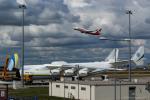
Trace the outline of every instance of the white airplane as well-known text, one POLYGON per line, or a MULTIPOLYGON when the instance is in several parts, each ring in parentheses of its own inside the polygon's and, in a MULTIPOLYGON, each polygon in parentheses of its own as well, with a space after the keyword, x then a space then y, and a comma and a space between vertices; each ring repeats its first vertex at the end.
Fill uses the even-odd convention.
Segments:
MULTIPOLYGON (((59 75, 62 73, 60 72, 64 70, 64 75, 69 76, 67 75, 71 76, 69 75, 74 75, 74 74, 77 70, 77 65, 83 68, 81 69, 80 67, 79 74, 82 74, 83 71, 84 73, 88 71, 89 73, 89 68, 95 69, 100 68, 112 69, 111 66, 112 68, 112 64, 109 64, 115 62, 115 49, 114 49, 105 60, 106 61, 100 62, 94 62, 78 63, 68 63, 64 61, 55 61, 50 64, 33 65, 25 65, 24 68, 24 75, 33 75, 37 76, 52 75, 59 75)), ((117 48, 116 50, 116 59, 118 58, 118 54, 119 50, 117 48)), ((22 72, 20 68, 20 73, 22 72)))
POLYGON ((119 49, 113 49, 113 50, 108 56, 105 60, 106 61, 100 61, 102 62, 97 61, 93 62, 79 63, 69 63, 62 61, 57 61, 53 62, 48 66, 53 67, 59 67, 59 69, 55 69, 51 70, 51 75, 60 75, 61 71, 60 69, 63 69, 64 71, 64 75, 66 76, 70 76, 74 75, 76 71, 79 71, 79 75, 81 76, 85 76, 86 75, 91 71, 102 70, 107 69, 111 70, 114 69, 112 64, 113 63, 115 62, 115 56, 117 61, 118 57, 119 49), (78 66, 79 68, 81 70, 78 70, 78 66), (116 57, 115 55, 116 52, 116 57))
MULTIPOLYGON (((68 63, 64 61, 57 61, 50 63, 52 64, 35 65, 25 65, 24 68, 24 74, 33 75, 52 75, 56 76, 61 74, 62 70, 65 76, 74 76, 78 70, 79 76, 86 76, 90 73, 93 73, 101 71, 110 70, 126 70, 124 69, 115 68, 115 66, 126 64, 128 64, 129 61, 127 60, 118 60, 118 56, 119 50, 117 49, 113 49, 112 51, 104 61, 87 62, 83 63, 68 63)), ((142 45, 135 53, 132 57, 131 60, 132 63, 136 65, 140 65, 143 64, 144 51, 144 47, 142 45)))
MULTIPOLYGON (((114 49, 108 56, 104 61, 89 62, 83 63, 68 63, 63 61, 59 61, 53 62, 50 64, 50 67, 59 66, 59 70, 56 69, 52 70, 51 71, 51 75, 54 75, 55 72, 55 75, 59 75, 61 70, 60 71, 61 67, 63 69, 68 69, 64 71, 64 75, 68 76, 72 76, 77 71, 79 71, 79 76, 86 76, 90 73, 93 73, 106 70, 126 70, 125 68, 123 69, 116 68, 114 67, 120 66, 124 64, 126 64, 127 65, 129 61, 127 60, 123 60, 119 61, 118 59, 118 55, 119 51, 117 48, 116 50, 114 49)), ((144 52, 144 48, 142 45, 136 52, 131 59, 132 64, 138 65, 142 65, 143 63, 144 52)))

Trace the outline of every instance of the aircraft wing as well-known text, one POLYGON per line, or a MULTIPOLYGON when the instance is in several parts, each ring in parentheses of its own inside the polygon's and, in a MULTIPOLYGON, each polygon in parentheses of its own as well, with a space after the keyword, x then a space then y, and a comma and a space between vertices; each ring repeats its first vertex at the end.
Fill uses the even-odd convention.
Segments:
MULTIPOLYGON (((67 65, 62 65, 62 68, 69 69, 70 68, 74 68, 78 69, 79 67, 79 69, 86 68, 88 67, 81 65, 75 65, 69 64, 67 65)), ((95 68, 88 68, 92 70, 95 68)))
MULTIPOLYGON (((93 73, 96 72, 105 71, 112 70, 123 70, 125 69, 120 69, 116 68, 116 69, 114 67, 112 68, 94 68, 90 67, 89 69, 87 66, 79 65, 80 66, 76 65, 62 65, 62 68, 68 69, 71 68, 77 68, 77 70, 79 66, 79 69, 87 68, 93 73)), ((128 64, 128 61, 126 61, 122 62, 113 63, 111 64, 115 64, 120 65, 118 64, 122 65, 124 63, 124 64, 128 64)))
POLYGON ((52 69, 60 68, 65 69, 74 68, 78 68, 79 66, 79 69, 86 68, 86 66, 76 65, 71 64, 67 63, 69 64, 57 65, 51 65, 53 64, 47 65, 47 68, 52 69))
POLYGON ((124 70, 126 69, 122 69, 116 68, 117 69, 113 68, 106 68, 108 69, 103 68, 100 68, 93 70, 91 73, 101 72, 113 70, 122 71, 120 70, 124 70))
POLYGON ((46 68, 52 69, 57 68, 61 68, 62 66, 50 65, 45 67, 48 67, 46 68))

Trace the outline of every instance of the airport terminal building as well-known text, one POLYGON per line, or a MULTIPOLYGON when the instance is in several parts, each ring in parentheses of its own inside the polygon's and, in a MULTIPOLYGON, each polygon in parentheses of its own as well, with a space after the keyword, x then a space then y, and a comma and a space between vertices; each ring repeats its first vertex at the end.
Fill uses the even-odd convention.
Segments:
POLYGON ((150 100, 150 84, 148 81, 148 79, 137 79, 130 82, 124 80, 118 81, 115 82, 114 80, 108 81, 71 81, 63 81, 49 82, 49 96, 63 97, 68 98, 84 100, 150 100))

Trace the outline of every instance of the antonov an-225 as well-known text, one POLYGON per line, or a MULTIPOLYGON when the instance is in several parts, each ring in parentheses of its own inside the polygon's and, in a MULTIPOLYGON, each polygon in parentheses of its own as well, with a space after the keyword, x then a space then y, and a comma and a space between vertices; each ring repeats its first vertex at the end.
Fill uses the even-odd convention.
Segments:
MULTIPOLYGON (((25 65, 24 68, 24 74, 35 75, 60 75, 63 69, 64 71, 64 75, 67 76, 75 76, 74 72, 78 71, 79 76, 85 76, 89 74, 89 73, 93 73, 106 70, 125 70, 124 68, 122 69, 115 68, 114 66, 124 64, 128 64, 128 60, 123 60, 119 61, 118 58, 119 49, 113 49, 110 53, 106 58, 104 61, 87 62, 83 63, 68 63, 64 61, 57 61, 53 62, 50 64, 34 65, 25 65)), ((132 63, 136 65, 142 65, 143 63, 144 51, 144 47, 142 46, 138 48, 138 49, 132 57, 131 60, 132 63)))

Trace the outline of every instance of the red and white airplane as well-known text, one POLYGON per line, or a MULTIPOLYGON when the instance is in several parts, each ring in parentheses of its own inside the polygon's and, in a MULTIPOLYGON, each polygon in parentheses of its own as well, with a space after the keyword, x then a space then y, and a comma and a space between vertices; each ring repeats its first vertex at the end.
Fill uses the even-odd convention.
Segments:
POLYGON ((72 29, 82 32, 80 33, 82 33, 94 35, 100 35, 101 34, 101 30, 103 29, 99 28, 101 29, 97 29, 94 31, 88 30, 81 28, 76 27, 72 29))

